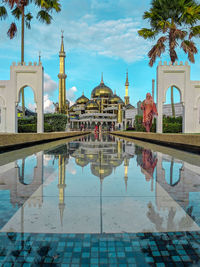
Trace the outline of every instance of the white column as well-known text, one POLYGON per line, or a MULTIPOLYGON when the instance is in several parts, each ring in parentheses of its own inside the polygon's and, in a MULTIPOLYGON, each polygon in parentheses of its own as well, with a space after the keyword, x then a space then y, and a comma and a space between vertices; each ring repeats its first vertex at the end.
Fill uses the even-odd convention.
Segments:
POLYGON ((37 79, 38 79, 37 98, 37 105, 37 133, 43 133, 44 131, 44 97, 44 77, 43 68, 42 66, 38 66, 38 75, 37 79))

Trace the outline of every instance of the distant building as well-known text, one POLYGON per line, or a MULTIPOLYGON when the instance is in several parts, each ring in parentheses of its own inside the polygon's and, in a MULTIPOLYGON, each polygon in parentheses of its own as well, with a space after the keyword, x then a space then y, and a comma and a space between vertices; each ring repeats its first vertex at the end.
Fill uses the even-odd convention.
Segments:
POLYGON ((59 54, 60 60, 60 72, 58 76, 59 80, 59 103, 54 103, 55 108, 55 112, 60 113, 66 114, 68 116, 71 129, 80 129, 84 128, 90 129, 94 129, 96 125, 101 125, 103 129, 107 130, 116 129, 125 129, 127 125, 126 111, 130 110, 135 108, 129 103, 128 87, 129 89, 128 70, 126 74, 125 90, 125 94, 124 101, 104 83, 103 78, 103 73, 102 75, 100 84, 93 89, 91 93, 91 99, 87 98, 84 94, 76 100, 74 105, 69 106, 69 102, 66 98, 66 91, 65 80, 67 76, 65 73, 65 55, 63 39, 63 35, 62 34, 61 47, 59 54))
MULTIPOLYGON (((36 116, 37 114, 37 113, 32 111, 29 109, 25 107, 25 116, 29 117, 30 116, 36 116)), ((23 107, 19 106, 17 108, 17 114, 18 118, 19 118, 23 117, 23 113, 22 108, 23 107)))

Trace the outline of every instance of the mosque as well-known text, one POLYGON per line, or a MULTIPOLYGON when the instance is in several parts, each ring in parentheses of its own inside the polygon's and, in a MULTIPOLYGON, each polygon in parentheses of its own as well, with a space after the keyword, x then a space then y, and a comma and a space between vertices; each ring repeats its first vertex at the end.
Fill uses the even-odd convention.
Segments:
POLYGON ((67 76, 65 73, 65 59, 66 55, 64 49, 63 33, 61 39, 61 46, 59 54, 60 62, 60 73, 58 74, 59 82, 59 103, 55 103, 55 112, 60 113, 66 114, 69 119, 69 125, 70 129, 74 130, 83 128, 86 129, 94 129, 96 125, 101 125, 103 130, 120 129, 124 129, 127 125, 127 119, 125 115, 127 110, 135 109, 129 102, 129 98, 128 91, 129 87, 128 74, 128 70, 126 74, 125 90, 125 94, 124 101, 110 88, 105 84, 103 78, 103 73, 102 75, 100 84, 92 90, 90 99, 86 97, 83 92, 82 97, 79 97, 71 107, 69 104, 69 102, 66 98, 66 80, 67 76))

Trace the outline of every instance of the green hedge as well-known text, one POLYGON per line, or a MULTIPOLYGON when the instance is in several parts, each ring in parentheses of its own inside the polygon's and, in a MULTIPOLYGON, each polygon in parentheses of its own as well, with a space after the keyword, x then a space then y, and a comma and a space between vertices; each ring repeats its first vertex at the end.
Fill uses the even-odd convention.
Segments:
MULTIPOLYGON (((44 114, 44 131, 47 132, 61 131, 65 131, 67 120, 67 116, 63 114, 44 114)), ((32 132, 37 132, 37 117, 36 117, 30 116, 32 117, 24 118, 19 118, 18 121, 18 131, 19 133, 32 132)))
POLYGON ((182 131, 182 124, 178 123, 174 122, 176 123, 163 123, 163 132, 166 133, 181 133, 182 131))
MULTIPOLYGON (((163 133, 181 133, 182 131, 182 117, 169 117, 163 116, 163 133)), ((142 132, 146 132, 145 128, 142 124, 143 116, 140 115, 136 115, 135 118, 134 127, 136 132, 137 131, 142 132)), ((156 132, 156 118, 154 118, 151 129, 151 132, 156 132)))

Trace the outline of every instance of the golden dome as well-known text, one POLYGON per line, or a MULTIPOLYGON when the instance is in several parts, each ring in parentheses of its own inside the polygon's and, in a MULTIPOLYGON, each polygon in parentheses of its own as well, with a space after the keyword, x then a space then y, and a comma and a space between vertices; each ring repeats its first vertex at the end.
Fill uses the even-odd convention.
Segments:
POLYGON ((91 164, 91 166, 90 166, 92 174, 100 178, 101 179, 102 179, 112 174, 112 167, 108 165, 104 165, 100 166, 99 164, 91 164))
POLYGON ((89 100, 85 95, 84 97, 84 94, 76 100, 76 104, 86 104, 89 100))
POLYGON ((89 163, 86 159, 79 157, 78 156, 75 160, 76 164, 82 167, 84 167, 89 163))
POLYGON ((92 91, 91 96, 92 98, 105 97, 107 98, 112 96, 113 94, 112 90, 107 86, 106 86, 103 81, 103 77, 102 75, 101 82, 97 87, 95 87, 92 91))
POLYGON ((123 103, 122 99, 118 96, 115 94, 109 98, 109 102, 110 104, 114 104, 123 103))
POLYGON ((86 110, 98 110, 99 108, 98 104, 93 100, 91 100, 87 102, 86 106, 86 110))

